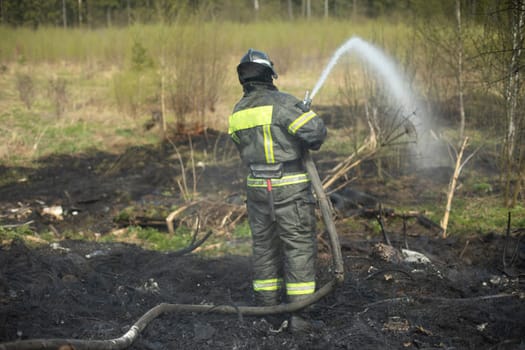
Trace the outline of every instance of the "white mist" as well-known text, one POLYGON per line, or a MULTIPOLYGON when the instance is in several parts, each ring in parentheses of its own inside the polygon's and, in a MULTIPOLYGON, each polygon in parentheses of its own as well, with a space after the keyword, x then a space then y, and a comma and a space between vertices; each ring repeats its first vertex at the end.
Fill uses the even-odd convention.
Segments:
POLYGON ((438 146, 435 140, 431 140, 430 124, 420 102, 413 94, 410 86, 404 76, 398 69, 394 60, 388 56, 380 49, 360 38, 354 36, 349 39, 335 51, 314 87, 310 95, 312 100, 322 87, 332 70, 344 54, 354 54, 364 63, 370 66, 373 70, 384 83, 387 92, 398 105, 395 106, 403 118, 407 118, 413 125, 417 134, 417 143, 414 156, 418 156, 420 166, 426 167, 438 165, 439 154, 442 154, 442 150, 438 152, 438 146))

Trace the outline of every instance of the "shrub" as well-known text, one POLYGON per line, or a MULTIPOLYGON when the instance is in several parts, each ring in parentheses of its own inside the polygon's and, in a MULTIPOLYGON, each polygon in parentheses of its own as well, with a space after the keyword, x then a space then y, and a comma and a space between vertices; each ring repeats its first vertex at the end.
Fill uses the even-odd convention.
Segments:
POLYGON ((48 96, 53 104, 55 110, 56 116, 60 118, 63 114, 68 99, 67 92, 67 82, 64 78, 56 77, 49 80, 48 85, 48 96))
POLYGON ((153 61, 147 51, 139 41, 135 40, 133 44, 132 49, 131 60, 132 70, 137 71, 142 71, 153 67, 153 61))
POLYGON ((149 69, 150 70, 138 71, 134 70, 124 71, 115 75, 113 79, 113 85, 116 102, 119 110, 126 115, 135 118, 141 114, 143 110, 147 107, 148 101, 155 100, 157 95, 158 82, 158 76, 153 70, 149 69))
POLYGON ((27 74, 20 73, 16 75, 16 87, 18 91, 19 96, 21 100, 28 109, 30 109, 34 101, 35 95, 34 83, 32 77, 27 74))

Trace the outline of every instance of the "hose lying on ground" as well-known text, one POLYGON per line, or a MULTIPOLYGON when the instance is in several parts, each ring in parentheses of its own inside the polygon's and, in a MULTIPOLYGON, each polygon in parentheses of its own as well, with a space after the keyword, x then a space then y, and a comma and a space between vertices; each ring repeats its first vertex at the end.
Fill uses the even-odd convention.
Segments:
POLYGON ((107 340, 89 340, 67 339, 38 339, 17 341, 0 344, 0 350, 15 350, 50 349, 61 349, 90 350, 107 350, 124 349, 130 346, 151 321, 165 313, 180 312, 211 312, 225 314, 262 315, 286 313, 297 311, 317 301, 330 292, 336 284, 336 279, 330 281, 309 297, 297 302, 264 307, 248 306, 216 305, 169 304, 165 303, 160 304, 147 311, 124 335, 119 338, 107 340))
POLYGON ((180 312, 211 312, 223 314, 238 314, 254 316, 294 312, 316 302, 333 290, 336 285, 344 281, 344 269, 339 239, 336 232, 329 204, 325 194, 315 165, 308 151, 304 158, 305 166, 311 180, 313 189, 318 199, 325 225, 329 234, 334 266, 335 278, 328 282, 309 297, 296 302, 264 307, 255 306, 209 305, 176 304, 162 303, 150 309, 121 337, 108 340, 51 339, 34 339, 0 343, 0 350, 60 349, 91 350, 97 349, 106 350, 124 349, 130 346, 151 321, 165 313, 180 312))

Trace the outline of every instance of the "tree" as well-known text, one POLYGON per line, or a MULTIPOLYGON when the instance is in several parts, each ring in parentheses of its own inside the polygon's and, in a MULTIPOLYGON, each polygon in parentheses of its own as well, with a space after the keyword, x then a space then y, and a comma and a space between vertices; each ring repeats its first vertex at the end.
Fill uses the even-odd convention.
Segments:
POLYGON ((78 0, 78 25, 81 26, 82 26, 83 19, 82 15, 83 11, 82 0, 78 0))
POLYGON ((311 17, 311 0, 302 0, 302 2, 303 16, 310 20, 311 17))
POLYGON ((63 21, 63 27, 66 28, 67 28, 67 15, 66 4, 66 0, 62 0, 62 5, 63 21))
POLYGON ((257 20, 259 16, 259 8, 260 10, 259 1, 257 0, 253 0, 254 2, 254 7, 255 19, 257 20))
POLYGON ((461 16, 461 0, 456 0, 456 10, 455 8, 457 27, 456 36, 457 54, 457 74, 456 74, 458 94, 460 119, 460 125, 459 138, 460 140, 464 138, 465 124, 465 112, 463 94, 463 44, 462 25, 461 16))
POLYGON ((466 118, 464 98, 465 92, 465 84, 464 79, 465 73, 470 67, 465 67, 466 55, 464 41, 471 38, 471 34, 468 30, 462 15, 462 0, 442 1, 438 3, 430 2, 415 8, 416 14, 420 19, 417 28, 423 46, 428 48, 429 55, 425 58, 430 61, 428 70, 433 77, 427 83, 433 87, 427 90, 441 94, 438 99, 434 96, 429 96, 432 100, 453 99, 457 102, 457 108, 453 111, 459 118, 458 140, 463 140, 466 126, 466 118), (436 72, 438 66, 446 68, 441 72, 436 72), (445 63, 436 65, 434 61, 445 63), (455 23, 450 20, 455 18, 455 23))
POLYGON ((523 187, 524 177, 524 163, 525 141, 521 136, 525 135, 525 114, 522 107, 524 94, 522 80, 523 62, 525 58, 523 54, 525 34, 525 0, 511 0, 495 4, 493 10, 488 13, 486 31, 484 37, 489 38, 482 43, 479 56, 485 59, 484 63, 492 68, 492 76, 488 76, 492 86, 498 89, 504 101, 505 121, 505 134, 503 138, 503 149, 502 158, 505 193, 504 203, 512 207, 517 203, 517 199, 523 187))
POLYGON ((507 117, 506 154, 507 171, 506 180, 506 198, 511 195, 511 182, 514 177, 512 173, 516 171, 516 187, 512 196, 511 206, 515 206, 517 201, 523 179, 523 160, 521 155, 523 152, 523 141, 519 146, 517 143, 517 135, 521 133, 517 128, 524 127, 523 112, 519 107, 522 97, 522 91, 521 74, 523 55, 525 12, 525 1, 521 0, 514 0, 509 10, 510 21, 511 41, 512 48, 508 65, 508 72, 507 83, 505 89, 505 96, 507 117))

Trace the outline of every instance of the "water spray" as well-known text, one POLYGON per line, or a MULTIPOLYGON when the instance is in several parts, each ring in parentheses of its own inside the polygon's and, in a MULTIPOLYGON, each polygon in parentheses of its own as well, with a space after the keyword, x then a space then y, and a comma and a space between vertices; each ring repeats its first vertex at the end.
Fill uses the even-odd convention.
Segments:
POLYGON ((430 138, 429 132, 431 129, 427 114, 421 102, 413 93, 410 85, 397 66, 394 60, 377 47, 357 36, 353 36, 345 42, 336 50, 323 70, 318 80, 311 91, 307 91, 307 94, 303 103, 311 105, 313 99, 321 89, 333 69, 341 58, 346 54, 352 53, 365 64, 370 66, 375 74, 384 82, 385 90, 395 103, 394 106, 407 122, 404 126, 407 134, 410 135, 410 131, 415 131, 416 141, 410 151, 419 158, 422 167, 431 166, 435 166, 439 156, 442 152, 436 142, 430 138))
POLYGON ((371 66, 375 72, 384 82, 391 97, 400 104, 400 110, 403 115, 412 118, 412 122, 417 126, 422 124, 415 114, 416 111, 420 111, 416 98, 411 94, 409 85, 396 66, 394 61, 389 57, 380 49, 357 36, 353 36, 337 49, 322 72, 320 77, 309 95, 309 100, 312 100, 323 86, 327 78, 342 56, 347 53, 354 53, 365 63, 371 66))
MULTIPOLYGON (((311 92, 307 89, 303 102, 304 106, 309 110, 313 99, 325 82, 327 78, 343 54, 355 51, 362 60, 373 66, 377 74, 381 76, 385 82, 390 93, 401 105, 401 111, 413 125, 416 130, 423 124, 419 121, 415 122, 417 106, 416 99, 410 94, 408 85, 396 68, 394 62, 379 49, 358 37, 352 37, 337 49, 331 58, 311 92)), ((340 283, 344 280, 344 269, 339 240, 332 215, 332 208, 324 190, 314 162, 309 152, 306 150, 303 160, 311 181, 313 188, 318 200, 322 215, 331 243, 336 281, 340 283)))

